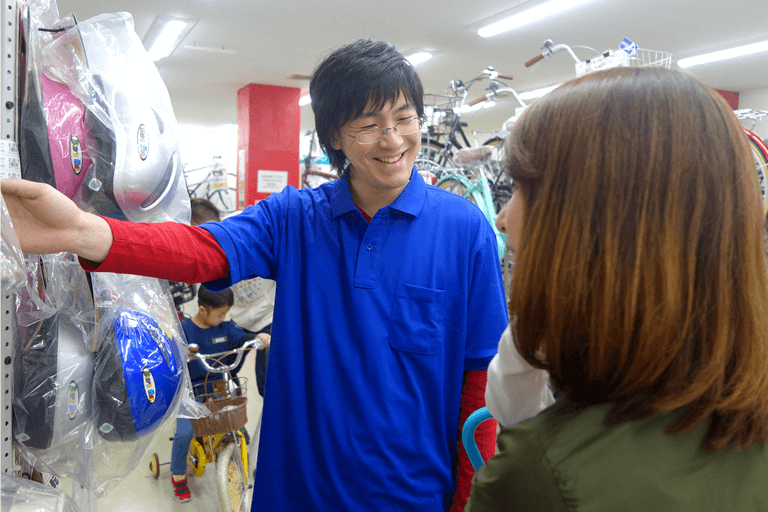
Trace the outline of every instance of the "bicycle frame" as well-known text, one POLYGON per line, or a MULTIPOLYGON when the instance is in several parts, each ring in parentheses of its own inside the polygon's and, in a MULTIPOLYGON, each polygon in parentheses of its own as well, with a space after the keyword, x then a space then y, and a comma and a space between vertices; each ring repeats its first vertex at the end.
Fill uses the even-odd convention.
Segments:
POLYGON ((478 178, 472 180, 461 171, 448 173, 438 180, 437 186, 452 191, 446 187, 452 181, 456 182, 461 185, 464 189, 462 196, 476 204, 489 222, 496 236, 499 260, 501 261, 506 251, 506 234, 500 233, 495 227, 496 213, 489 183, 482 168, 476 170, 474 167, 470 172, 478 178))

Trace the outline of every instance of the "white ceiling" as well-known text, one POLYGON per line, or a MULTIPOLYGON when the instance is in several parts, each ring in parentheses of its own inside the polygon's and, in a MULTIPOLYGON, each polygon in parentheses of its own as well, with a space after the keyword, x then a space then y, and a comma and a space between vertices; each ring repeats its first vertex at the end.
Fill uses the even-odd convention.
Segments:
MULTIPOLYGON (((236 53, 217 53, 179 48, 169 57, 156 63, 168 88, 177 118, 182 122, 209 124, 236 123, 236 90, 250 83, 306 88, 309 82, 286 79, 292 73, 309 74, 329 51, 362 36, 392 42, 405 54, 417 49, 433 52, 433 58, 417 67, 427 92, 443 93, 451 79, 468 80, 489 66, 515 77, 508 84, 520 92, 556 84, 574 76, 573 61, 562 52, 530 72, 522 64, 538 53, 545 39, 574 46, 583 44, 601 51, 617 47, 625 36, 644 48, 672 52, 674 61, 704 52, 768 40, 768 0, 592 0, 571 11, 486 40, 476 35, 479 27, 545 0, 312 0, 58 0, 59 15, 74 12, 80 21, 101 13, 124 11, 132 13, 137 34, 142 39, 154 18, 159 15, 193 18, 199 21, 181 45, 221 46, 236 53)), ((736 91, 768 88, 768 51, 758 55, 692 68, 692 72, 715 88, 736 91)), ((514 112, 515 101, 506 97, 494 107, 466 115, 465 119, 474 130, 496 128, 514 112)), ((302 108, 302 130, 310 129, 314 123, 309 105, 302 108)), ((469 97, 482 95, 482 84, 472 89, 469 97)), ((585 59, 591 52, 576 50, 585 59)))

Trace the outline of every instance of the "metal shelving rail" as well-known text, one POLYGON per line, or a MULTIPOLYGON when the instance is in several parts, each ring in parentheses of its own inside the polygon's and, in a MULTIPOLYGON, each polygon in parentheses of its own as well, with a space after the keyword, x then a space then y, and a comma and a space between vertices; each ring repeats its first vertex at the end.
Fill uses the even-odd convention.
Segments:
MULTIPOLYGON (((2 55, 0 83, 0 93, 2 117, 0 119, 0 150, 2 162, 0 170, 5 177, 7 172, 18 171, 18 153, 15 146, 17 133, 16 123, 17 93, 17 55, 19 40, 18 12, 16 0, 3 0, 0 31, 2 55)), ((12 298, 3 293, 0 323, 0 364, 2 364, 0 398, 0 442, 2 446, 0 474, 9 474, 16 475, 17 467, 12 440, 12 395, 14 347, 13 339, 15 327, 13 320, 12 298)))

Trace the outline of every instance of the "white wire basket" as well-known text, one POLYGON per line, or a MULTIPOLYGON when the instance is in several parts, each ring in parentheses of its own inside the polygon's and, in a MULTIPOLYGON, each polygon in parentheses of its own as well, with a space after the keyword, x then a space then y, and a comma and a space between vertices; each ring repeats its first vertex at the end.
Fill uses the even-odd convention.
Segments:
POLYGON ((635 55, 630 57, 628 67, 658 67, 671 68, 672 58, 672 54, 668 52, 637 48, 635 55))

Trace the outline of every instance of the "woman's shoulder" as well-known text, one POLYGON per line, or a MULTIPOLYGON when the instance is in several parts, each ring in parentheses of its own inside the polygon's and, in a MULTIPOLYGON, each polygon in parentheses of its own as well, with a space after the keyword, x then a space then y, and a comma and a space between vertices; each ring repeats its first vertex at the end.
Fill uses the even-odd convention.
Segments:
POLYGON ((566 402, 559 402, 537 416, 514 427, 503 429, 498 438, 500 454, 489 460, 488 470, 508 482, 516 478, 530 483, 533 475, 538 482, 535 488, 555 494, 563 504, 578 505, 590 504, 596 510, 651 510, 654 503, 664 510, 750 510, 748 503, 758 503, 768 508, 768 486, 757 484, 768 480, 768 446, 756 445, 749 449, 717 453, 709 451, 704 444, 708 421, 683 433, 667 433, 679 413, 659 413, 648 418, 617 423, 609 421, 610 403, 580 408, 566 402), (732 500, 735 495, 744 502, 725 505, 725 500, 732 500), (609 493, 605 489, 622 489, 621 494, 609 493), (723 506, 707 507, 720 502, 723 506))

